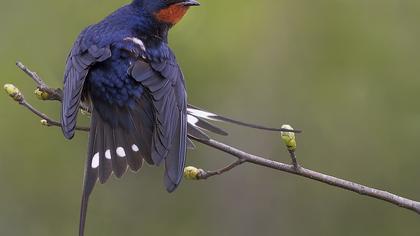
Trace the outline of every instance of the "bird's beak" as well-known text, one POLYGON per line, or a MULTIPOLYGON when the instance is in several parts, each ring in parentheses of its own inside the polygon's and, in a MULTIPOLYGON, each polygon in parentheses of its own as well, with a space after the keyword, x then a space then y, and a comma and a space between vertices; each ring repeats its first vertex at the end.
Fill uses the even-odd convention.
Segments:
POLYGON ((199 6, 200 4, 200 3, 194 0, 185 0, 181 2, 182 5, 187 6, 199 6))

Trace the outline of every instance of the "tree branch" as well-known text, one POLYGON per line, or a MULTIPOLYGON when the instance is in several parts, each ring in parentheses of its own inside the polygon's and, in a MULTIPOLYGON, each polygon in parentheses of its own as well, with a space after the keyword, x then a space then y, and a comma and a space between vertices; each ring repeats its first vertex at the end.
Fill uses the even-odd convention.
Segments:
MULTIPOLYGON (((420 214, 420 202, 408 199, 389 192, 373 188, 325 174, 301 167, 297 162, 294 150, 289 149, 289 153, 293 163, 292 165, 282 163, 254 155, 248 153, 212 139, 208 140, 202 140, 189 136, 191 139, 231 155, 237 158, 235 162, 225 167, 215 171, 206 171, 197 169, 192 166, 192 175, 193 179, 207 179, 211 177, 225 173, 239 166, 244 163, 251 163, 260 166, 296 175, 357 193, 363 195, 385 201, 395 205, 415 212, 420 214)), ((18 61, 17 66, 35 81, 37 88, 46 93, 46 96, 37 96, 44 100, 56 100, 61 101, 62 94, 60 89, 50 89, 37 74, 31 71, 25 66, 18 61)), ((61 126, 61 124, 39 111, 27 102, 17 88, 6 85, 5 89, 12 98, 38 116, 45 120, 44 124, 50 126, 61 126)), ((78 130, 89 131, 89 127, 78 127, 78 130)))
POLYGON ((224 152, 250 163, 269 168, 293 174, 318 181, 326 184, 348 190, 363 195, 386 201, 393 204, 413 211, 420 214, 420 202, 415 201, 387 192, 342 179, 301 167, 295 168, 295 166, 282 163, 254 155, 245 152, 215 140, 204 141, 206 140, 193 139, 196 141, 224 152))

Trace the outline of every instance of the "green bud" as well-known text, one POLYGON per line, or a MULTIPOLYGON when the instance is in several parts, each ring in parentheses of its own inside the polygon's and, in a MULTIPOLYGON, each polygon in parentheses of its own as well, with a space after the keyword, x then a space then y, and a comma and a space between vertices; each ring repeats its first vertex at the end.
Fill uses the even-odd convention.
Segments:
POLYGON ((34 93, 38 99, 43 100, 48 100, 50 96, 47 92, 40 90, 42 89, 37 88, 34 92, 34 93))
POLYGON ((47 126, 49 126, 49 124, 47 120, 43 119, 40 121, 42 125, 47 126))
MULTIPOLYGON (((287 147, 289 151, 295 151, 297 147, 296 136, 295 138, 295 133, 291 132, 281 132, 281 137, 283 141, 287 147)), ((284 125, 280 128, 282 128, 290 130, 294 130, 292 126, 288 125, 284 125)))
POLYGON ((189 167, 185 167, 184 172, 184 177, 188 180, 198 180, 199 178, 199 176, 202 170, 201 170, 197 168, 192 166, 187 166, 189 167))
POLYGON ((18 88, 12 84, 5 84, 4 87, 4 89, 8 95, 16 101, 19 102, 23 101, 23 96, 18 88))

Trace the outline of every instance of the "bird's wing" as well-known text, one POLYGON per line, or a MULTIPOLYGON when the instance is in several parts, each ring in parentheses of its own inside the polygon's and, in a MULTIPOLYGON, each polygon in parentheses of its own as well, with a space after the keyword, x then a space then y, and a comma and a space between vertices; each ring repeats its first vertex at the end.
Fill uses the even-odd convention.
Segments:
POLYGON ((154 164, 159 165, 164 159, 165 163, 165 171, 164 180, 167 191, 171 192, 175 190, 182 178, 185 161, 187 142, 187 115, 186 111, 187 105, 186 98, 186 93, 183 75, 171 51, 167 60, 146 62, 140 59, 136 61, 130 69, 130 73, 132 77, 143 85, 151 96, 155 118, 151 154, 154 164))
POLYGON ((71 139, 74 135, 76 125, 76 121, 85 80, 91 66, 98 62, 101 62, 111 57, 111 51, 109 46, 100 48, 96 45, 89 45, 86 43, 85 36, 88 28, 80 34, 73 47, 67 59, 64 77, 63 99, 62 102, 61 118, 62 130, 65 137, 71 139))

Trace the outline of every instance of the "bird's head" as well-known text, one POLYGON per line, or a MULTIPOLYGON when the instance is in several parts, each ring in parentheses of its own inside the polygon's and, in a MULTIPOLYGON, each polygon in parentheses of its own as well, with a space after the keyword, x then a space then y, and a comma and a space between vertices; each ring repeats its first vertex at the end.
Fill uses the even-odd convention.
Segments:
POLYGON ((134 0, 133 3, 139 6, 145 10, 153 16, 158 22, 171 25, 172 26, 179 22, 186 13, 191 6, 199 6, 200 4, 195 0, 134 0))

